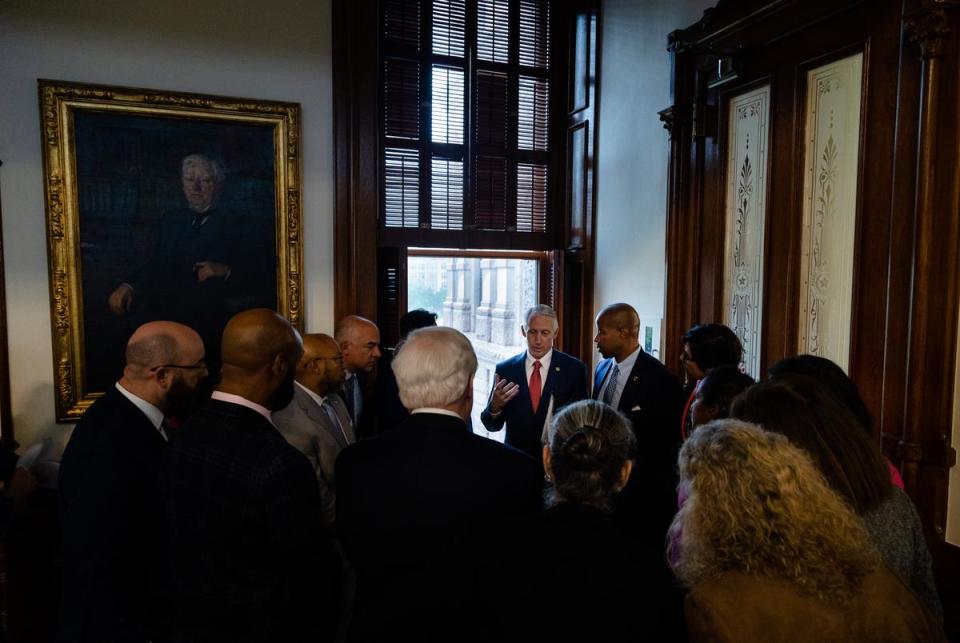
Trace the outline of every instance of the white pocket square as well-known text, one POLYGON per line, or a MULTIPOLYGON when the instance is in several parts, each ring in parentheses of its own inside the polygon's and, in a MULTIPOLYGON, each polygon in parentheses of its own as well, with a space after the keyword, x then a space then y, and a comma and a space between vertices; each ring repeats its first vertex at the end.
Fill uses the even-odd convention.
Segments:
POLYGON ((637 412, 642 410, 640 406, 638 404, 631 409, 629 410, 632 412, 637 412))

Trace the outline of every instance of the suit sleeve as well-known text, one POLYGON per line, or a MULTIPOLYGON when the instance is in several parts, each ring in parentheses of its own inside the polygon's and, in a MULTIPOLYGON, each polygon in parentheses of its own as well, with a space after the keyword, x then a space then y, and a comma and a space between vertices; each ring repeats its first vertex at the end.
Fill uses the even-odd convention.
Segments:
MULTIPOLYGON (((493 387, 488 398, 488 403, 481 414, 481 421, 486 429, 491 432, 502 431, 506 419, 505 416, 506 409, 502 409, 499 415, 495 417, 491 412, 491 405, 493 393, 493 387)), ((501 367, 498 365, 495 372, 503 380, 503 375, 501 371, 501 367)))
POLYGON ((580 367, 577 371, 577 378, 575 383, 574 392, 569 402, 571 403, 589 398, 587 367, 585 363, 577 361, 580 367))

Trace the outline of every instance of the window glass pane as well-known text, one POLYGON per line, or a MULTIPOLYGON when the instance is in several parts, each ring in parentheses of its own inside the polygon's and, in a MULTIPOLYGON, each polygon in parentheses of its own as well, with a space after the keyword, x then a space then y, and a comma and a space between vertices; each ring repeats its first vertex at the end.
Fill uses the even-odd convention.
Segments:
POLYGON ((431 167, 431 229, 463 230, 463 162, 459 160, 453 160, 433 157, 431 167))
POLYGON ((526 343, 520 332, 526 310, 538 303, 538 262, 533 259, 478 257, 409 256, 407 262, 408 310, 422 308, 438 314, 437 325, 454 327, 464 333, 471 342, 478 358, 478 370, 474 380, 474 405, 472 415, 472 428, 475 433, 500 441, 504 439, 504 431, 486 433, 479 416, 487 402, 493 383, 496 363, 526 350, 526 343))
POLYGON ((465 0, 433 0, 433 28, 432 45, 434 54, 462 57, 464 53, 465 31, 465 0))
POLYGON ((419 138, 420 96, 418 62, 400 59, 388 58, 384 62, 384 134, 389 137, 412 140, 419 138))
POLYGON ((518 149, 546 151, 548 134, 548 81, 530 77, 521 76, 519 80, 518 99, 518 149))
POLYGON ((417 228, 419 223, 419 153, 415 150, 392 148, 387 148, 384 152, 384 222, 386 227, 417 228))
POLYGON ((547 164, 518 163, 517 168, 517 230, 521 232, 546 232, 547 192, 547 164))
POLYGON ((549 68, 549 3, 544 0, 520 0, 519 57, 520 65, 532 67, 549 68))
POLYGON ((432 142, 442 143, 463 144, 464 117, 463 107, 464 103, 464 75, 462 70, 453 68, 434 65, 432 69, 432 142))
POLYGON ((508 0, 479 0, 477 11, 477 56, 478 60, 502 63, 508 63, 509 6, 508 0))

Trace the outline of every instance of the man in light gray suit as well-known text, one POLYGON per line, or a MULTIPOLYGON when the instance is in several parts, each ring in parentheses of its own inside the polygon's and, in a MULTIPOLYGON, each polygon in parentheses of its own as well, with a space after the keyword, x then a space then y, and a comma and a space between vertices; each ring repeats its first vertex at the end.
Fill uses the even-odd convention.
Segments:
POLYGON ((297 367, 294 398, 288 406, 272 415, 273 422, 290 444, 302 452, 314 467, 321 493, 323 518, 326 526, 333 530, 335 525, 336 486, 334 479, 334 465, 337 456, 342 449, 356 441, 351 419, 342 398, 334 393, 344 382, 345 374, 341 349, 333 338, 324 334, 308 334, 303 339, 304 353, 297 367))

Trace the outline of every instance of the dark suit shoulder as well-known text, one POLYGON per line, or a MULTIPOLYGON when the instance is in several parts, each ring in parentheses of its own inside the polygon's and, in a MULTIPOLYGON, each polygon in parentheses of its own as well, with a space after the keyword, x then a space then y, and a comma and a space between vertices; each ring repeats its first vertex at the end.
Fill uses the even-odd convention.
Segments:
POLYGON ((501 371, 524 366, 524 361, 526 357, 526 351, 525 351, 505 359, 496 364, 496 372, 503 372, 501 371))
POLYGON ((586 365, 583 361, 571 355, 560 351, 554 350, 551 360, 560 365, 566 364, 585 367, 586 365))

